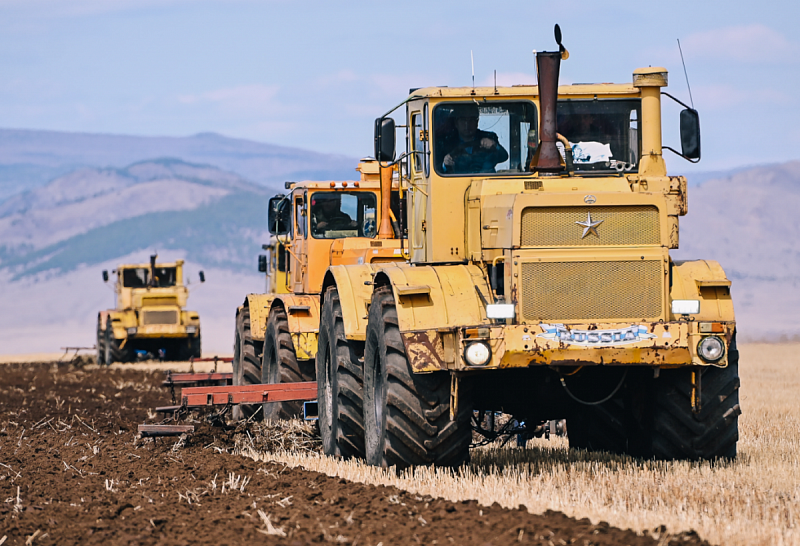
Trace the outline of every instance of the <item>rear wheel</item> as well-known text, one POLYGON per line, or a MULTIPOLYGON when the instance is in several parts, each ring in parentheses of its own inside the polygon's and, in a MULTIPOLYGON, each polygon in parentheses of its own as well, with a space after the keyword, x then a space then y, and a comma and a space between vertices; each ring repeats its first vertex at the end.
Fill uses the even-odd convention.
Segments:
POLYGON ((324 454, 345 457, 364 457, 363 385, 363 364, 359 357, 359 347, 355 341, 348 341, 345 336, 343 318, 337 288, 331 287, 326 292, 322 311, 316 362, 318 389, 319 422, 324 454))
POLYGON ((105 332, 102 326, 102 322, 100 314, 98 315, 96 331, 96 363, 101 366, 106 365, 106 354, 105 343, 106 337, 105 332))
POLYGON ((128 362, 132 360, 133 351, 128 339, 121 340, 114 337, 111 319, 107 320, 105 343, 105 364, 109 365, 114 362, 128 362))
POLYGON ((456 466, 468 459, 471 434, 472 399, 466 382, 459 385, 458 410, 454 420, 450 419, 451 375, 447 372, 415 374, 408 359, 398 326, 398 319, 394 297, 390 287, 381 287, 374 292, 370 306, 364 364, 364 412, 366 460, 371 465, 406 467, 413 465, 430 465, 456 466))
MULTIPOLYGON (((234 368, 234 384, 243 385, 261 384, 261 354, 263 346, 263 342, 253 339, 251 334, 250 311, 247 306, 241 310, 237 319, 237 335, 239 347, 238 369, 234 368)), ((238 413, 240 417, 249 418, 258 410, 259 406, 242 404, 238 413)))
MULTIPOLYGON (((280 307, 276 306, 271 309, 268 318, 266 327, 261 370, 261 382, 266 384, 289 383, 308 381, 314 381, 315 376, 314 363, 310 361, 297 359, 292 338, 290 334, 286 312, 280 307)), ((303 416, 303 401, 287 401, 263 404, 264 418, 268 420, 288 419, 303 416)))
POLYGON ((711 459, 720 457, 733 458, 737 455, 738 427, 738 417, 741 413, 739 402, 739 386, 738 363, 739 355, 734 338, 729 350, 727 367, 721 368, 711 366, 693 369, 663 370, 656 382, 652 437, 652 456, 661 459, 711 459), (691 397, 692 389, 692 371, 700 376, 700 411, 696 413, 692 411, 691 397))

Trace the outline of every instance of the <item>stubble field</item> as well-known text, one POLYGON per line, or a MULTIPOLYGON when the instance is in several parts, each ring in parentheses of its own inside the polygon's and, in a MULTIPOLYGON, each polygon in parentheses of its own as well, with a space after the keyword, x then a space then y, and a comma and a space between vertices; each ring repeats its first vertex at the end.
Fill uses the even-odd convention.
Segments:
POLYGON ((272 544, 340 543, 345 544, 702 544, 799 544, 800 468, 800 373, 795 345, 747 345, 740 348, 742 378, 739 458, 734 462, 702 463, 661 463, 569 450, 564 439, 532 440, 525 449, 476 449, 469 465, 455 471, 425 468, 399 474, 320 456, 317 443, 300 424, 277 430, 253 424, 222 429, 197 420, 197 432, 182 440, 144 440, 136 438, 136 424, 146 420, 150 408, 169 403, 169 392, 159 385, 164 373, 142 365, 101 369, 63 364, 12 364, 2 367, 0 402, 0 544, 231 544, 245 542, 272 544))

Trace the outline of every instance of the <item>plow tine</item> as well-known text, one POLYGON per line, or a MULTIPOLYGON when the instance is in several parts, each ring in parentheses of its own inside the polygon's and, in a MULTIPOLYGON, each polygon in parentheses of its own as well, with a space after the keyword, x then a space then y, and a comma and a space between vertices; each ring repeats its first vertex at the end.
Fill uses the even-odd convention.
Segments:
POLYGON ((142 437, 179 436, 186 433, 190 433, 194 432, 194 425, 156 425, 138 424, 138 430, 142 437))

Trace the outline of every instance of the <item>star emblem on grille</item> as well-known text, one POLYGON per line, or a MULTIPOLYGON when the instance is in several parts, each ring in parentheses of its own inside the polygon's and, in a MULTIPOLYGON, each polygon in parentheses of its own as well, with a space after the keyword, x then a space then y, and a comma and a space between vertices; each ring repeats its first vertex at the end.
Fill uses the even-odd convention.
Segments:
POLYGON ((583 222, 577 221, 576 224, 584 228, 581 238, 585 238, 587 235, 591 233, 598 237, 600 237, 596 229, 604 220, 600 220, 593 222, 591 216, 591 212, 588 213, 587 221, 583 222))

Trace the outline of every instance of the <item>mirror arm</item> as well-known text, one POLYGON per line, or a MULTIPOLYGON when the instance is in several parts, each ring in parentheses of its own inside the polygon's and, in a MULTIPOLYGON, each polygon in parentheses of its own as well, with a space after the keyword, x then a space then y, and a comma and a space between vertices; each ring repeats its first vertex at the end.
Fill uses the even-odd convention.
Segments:
POLYGON ((699 163, 700 159, 701 158, 693 159, 692 159, 686 156, 672 148, 668 146, 662 146, 662 149, 666 149, 671 151, 677 155, 694 164, 699 163))
POLYGON ((670 98, 685 108, 691 110, 696 111, 695 109, 689 106, 667 92, 661 91, 661 94, 666 96, 670 98))
POLYGON ((406 152, 402 154, 392 162, 385 162, 387 167, 391 167, 398 163, 407 157, 408 157, 414 154, 424 154, 424 152, 420 151, 409 151, 411 152, 406 152))

